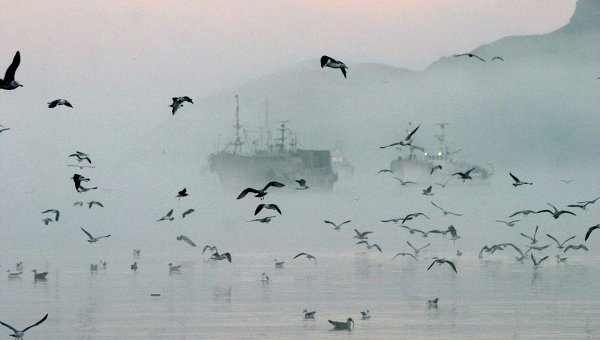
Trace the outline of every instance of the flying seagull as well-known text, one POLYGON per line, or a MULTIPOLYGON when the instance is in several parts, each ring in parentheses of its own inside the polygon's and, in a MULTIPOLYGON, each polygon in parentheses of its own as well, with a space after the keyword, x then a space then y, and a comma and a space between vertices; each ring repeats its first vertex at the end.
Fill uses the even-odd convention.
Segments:
POLYGON ((329 323, 333 325, 335 330, 353 330, 354 328, 354 320, 353 322, 352 318, 348 318, 346 322, 344 322, 328 320, 329 323))
POLYGON ((74 182, 76 190, 79 192, 81 192, 81 182, 85 181, 88 182, 89 180, 90 179, 78 174, 74 174, 72 178, 74 182))
POLYGON ((382 173, 390 173, 394 175, 396 173, 392 170, 386 169, 381 169, 383 170, 379 170, 377 173, 377 174, 382 173))
POLYGON ((54 221, 58 221, 60 216, 60 212, 58 210, 54 209, 50 209, 43 211, 42 214, 49 213, 54 213, 55 215, 54 221))
POLYGON ((247 221, 248 222, 255 222, 255 221, 263 223, 269 223, 275 216, 266 216, 268 217, 260 218, 256 219, 247 221))
POLYGON ((533 237, 531 237, 523 233, 520 233, 520 235, 527 238, 531 240, 531 244, 536 244, 538 240, 536 239, 536 235, 538 230, 538 226, 536 226, 535 233, 534 231, 533 237))
POLYGON ((575 180, 573 179, 571 179, 567 180, 563 179, 560 181, 566 184, 569 184, 575 180))
MULTIPOLYGON (((435 170, 442 170, 442 165, 435 165, 437 166, 433 166, 430 171, 430 175, 432 175, 435 170)), ((448 182, 447 180, 446 183, 443 185, 439 184, 444 188, 445 188, 445 186, 448 182)))
POLYGON ((431 201, 431 204, 442 211, 444 216, 448 215, 461 216, 462 216, 462 214, 452 213, 454 212, 447 211, 434 203, 435 202, 431 201))
POLYGON ((104 207, 102 203, 97 201, 91 201, 87 203, 89 204, 88 205, 89 209, 91 209, 93 205, 96 205, 100 207, 104 207))
POLYGON ((180 191, 179 191, 177 196, 175 197, 179 199, 183 197, 189 196, 188 192, 187 194, 187 189, 185 188, 180 191))
POLYGON ((166 220, 173 221, 174 219, 174 217, 172 217, 173 211, 173 209, 171 209, 166 215, 157 220, 157 221, 161 221, 166 220))
POLYGON ((432 196, 435 194, 433 193, 432 192, 432 186, 427 187, 429 188, 423 189, 422 193, 423 195, 432 196))
POLYGON ((576 237, 575 235, 572 236, 568 238, 563 242, 562 243, 557 240, 556 238, 549 234, 546 234, 546 236, 547 236, 557 243, 558 250, 559 249, 563 249, 565 244, 566 243, 570 240, 576 237))
POLYGON ((360 232, 356 229, 354 229, 354 230, 356 234, 353 238, 356 238, 360 240, 364 240, 368 239, 368 234, 373 233, 372 231, 360 232))
POLYGON ((83 160, 87 160, 90 165, 92 162, 90 158, 89 159, 89 155, 77 152, 68 156, 71 157, 76 157, 78 161, 78 162, 82 162, 83 160))
POLYGON ((54 108, 59 105, 64 105, 73 108, 72 104, 66 100, 64 99, 57 99, 53 101, 48 103, 48 107, 50 108, 54 108))
MULTIPOLYGON (((171 263, 168 264, 169 268, 169 272, 171 273, 172 272, 179 272, 182 265, 179 265, 175 266, 171 263)), ((137 266, 136 264, 136 268, 137 270, 137 266)))
POLYGON ((427 302, 428 308, 436 308, 437 310, 438 304, 437 306, 439 299, 440 298, 436 298, 432 300, 428 300, 427 302))
POLYGON ((408 230, 410 234, 421 233, 422 233, 423 237, 427 237, 427 233, 421 230, 414 228, 409 227, 404 225, 399 226, 408 230))
POLYGON ((535 213, 540 213, 545 212, 549 213, 555 218, 553 219, 557 219, 563 214, 570 214, 575 216, 577 215, 569 211, 564 210, 560 210, 560 211, 554 206, 549 203, 546 204, 550 205, 553 209, 553 211, 546 209, 538 211, 535 213))
POLYGON ((480 60, 480 61, 484 62, 486 61, 482 58, 474 54, 470 53, 465 53, 461 54, 456 54, 453 56, 458 57, 463 56, 467 56, 471 58, 475 57, 475 58, 480 60))
POLYGON ((531 251, 531 248, 527 251, 524 253, 518 247, 511 243, 505 243, 502 245, 506 247, 509 246, 513 247, 520 255, 519 257, 516 257, 517 262, 523 262, 528 252, 531 251))
POLYGON ((314 260, 315 264, 317 263, 316 258, 315 256, 314 258, 314 256, 307 253, 302 252, 293 257, 293 259, 295 259, 301 256, 306 256, 306 258, 310 260, 310 259, 314 260))
POLYGON ((448 228, 447 233, 448 231, 451 235, 451 239, 449 240, 455 241, 461 238, 462 237, 458 236, 457 231, 453 225, 450 225, 448 228))
POLYGON ((598 225, 595 225, 589 228, 587 232, 586 231, 585 240, 586 242, 587 240, 593 231, 600 228, 600 224, 596 224, 598 225))
POLYGON ((463 183, 468 179, 472 180, 472 178, 470 175, 470 173, 476 168, 471 168, 471 169, 465 172, 457 172, 453 174, 452 175, 452 176, 457 175, 462 179, 463 183))
POLYGON ((344 77, 347 78, 346 74, 346 70, 348 67, 343 63, 344 62, 338 61, 330 57, 323 55, 320 60, 321 68, 326 67, 335 68, 339 68, 341 71, 344 77))
POLYGON ((348 220, 343 222, 338 225, 333 222, 326 220, 323 222, 326 223, 330 224, 334 226, 334 230, 340 230, 341 226, 347 223, 350 223, 351 221, 352 220, 348 220))
POLYGON ((542 258, 538 261, 537 262, 533 255, 534 254, 530 254, 532 260, 534 265, 534 268, 540 267, 538 266, 541 265, 542 262, 548 258, 548 256, 546 256, 542 258))
POLYGON ((402 186, 406 186, 408 184, 416 184, 416 182, 410 181, 404 181, 401 179, 397 177, 394 177, 394 179, 398 180, 402 186))
POLYGON ((492 61, 497 60, 504 61, 504 60, 503 58, 499 56, 496 56, 491 59, 492 61))
POLYGON ((565 248, 563 252, 565 253, 570 249, 576 250, 581 249, 588 251, 588 249, 585 245, 581 244, 580 244, 576 246, 574 245, 570 245, 565 248))
POLYGON ((375 248, 380 251, 381 254, 382 252, 382 250, 378 244, 369 244, 367 240, 363 240, 356 243, 357 244, 365 244, 366 248, 370 250, 370 249, 375 248))
POLYGON ((48 315, 47 313, 41 320, 34 324, 25 328, 22 330, 18 330, 12 326, 1 321, 0 320, 0 324, 1 324, 10 329, 14 332, 14 333, 10 335, 12 337, 16 339, 23 339, 24 336, 26 331, 33 327, 37 326, 42 323, 47 319, 48 315))
POLYGON ((181 235, 176 237, 176 239, 179 241, 183 241, 190 245, 190 246, 195 247, 196 247, 196 245, 191 239, 184 235, 181 235))
POLYGON ((258 198, 264 199, 264 197, 267 193, 266 191, 269 187, 273 186, 274 187, 282 187, 285 185, 284 184, 274 181, 270 181, 262 190, 258 190, 251 188, 247 188, 243 190, 237 198, 238 199, 240 199, 244 197, 249 193, 254 193, 256 197, 260 197, 258 198))
POLYGON ((172 98, 173 102, 169 107, 172 107, 172 115, 174 115, 177 111, 183 104, 184 102, 188 102, 192 104, 193 104, 193 102, 191 98, 187 96, 182 96, 184 97, 174 97, 172 98))
POLYGON ((280 208, 275 204, 259 204, 256 209, 254 213, 255 217, 262 209, 269 209, 277 211, 280 215, 282 214, 280 208))
POLYGON ((418 257, 421 250, 425 249, 426 248, 432 244, 430 243, 429 243, 426 245, 417 249, 408 241, 405 242, 413 249, 413 250, 415 254, 415 257, 418 257))
POLYGON ((451 179, 446 180, 443 184, 439 183, 435 183, 433 184, 438 185, 445 189, 445 188, 451 179))
POLYGON ((296 188, 296 190, 305 190, 310 188, 310 187, 306 185, 306 180, 304 179, 300 179, 295 181, 298 183, 299 187, 296 188))
POLYGON ((190 209, 186 210, 182 215, 182 218, 185 218, 185 216, 194 212, 196 210, 192 209, 190 209))
POLYGON ((548 245, 540 246, 527 246, 529 249, 529 251, 533 250, 540 251, 540 252, 545 249, 549 247, 550 246, 552 245, 550 244, 546 244, 548 245))
POLYGON ((523 185, 532 185, 532 183, 530 182, 524 182, 518 179, 516 176, 509 172, 509 174, 512 178, 514 181, 515 182, 511 184, 515 187, 523 185))
POLYGON ((45 225, 47 225, 53 221, 51 218, 45 218, 41 221, 43 221, 45 225))
POLYGON ((212 254, 210 260, 217 261, 227 259, 231 264, 231 256, 229 252, 224 253, 222 254, 218 254, 220 253, 216 252, 212 254))
POLYGON ((217 247, 215 246, 206 245, 203 249, 202 254, 204 254, 206 250, 210 250, 211 252, 215 253, 219 252, 217 251, 217 247))
POLYGON ((520 210, 522 211, 518 211, 509 216, 509 218, 521 214, 525 216, 526 218, 529 214, 533 213, 537 213, 536 211, 530 210, 520 210))
POLYGON ((394 143, 384 146, 379 147, 382 149, 389 147, 398 145, 403 146, 411 146, 413 140, 411 139, 414 133, 419 129, 420 125, 420 123, 416 128, 407 135, 404 139, 399 142, 394 143))
POLYGON ((514 220, 508 221, 500 220, 496 220, 496 222, 503 223, 507 226, 512 227, 514 227, 516 223, 520 221, 521 220, 514 220))
POLYGON ((20 53, 21 52, 17 51, 10 66, 7 69, 5 74, 4 79, 0 79, 0 89, 8 90, 12 90, 24 85, 22 85, 14 79, 16 71, 20 63, 20 53))
POLYGON ((450 261, 443 258, 442 259, 438 259, 434 260, 428 268, 427 270, 428 270, 436 263, 440 264, 438 265, 440 266, 445 263, 451 266, 453 270, 457 273, 457 270, 455 264, 451 261, 450 261))
POLYGON ((423 213, 417 212, 419 213, 412 213, 407 215, 402 219, 402 223, 406 223, 405 222, 413 219, 419 216, 423 216, 429 219, 429 217, 423 213))
POLYGON ((412 254, 408 253, 404 253, 404 252, 402 253, 397 253, 392 259, 392 260, 394 259, 398 256, 409 256, 418 261, 417 257, 416 257, 412 254))
POLYGON ((94 237, 91 234, 81 227, 79 228, 87 235, 89 239, 87 241, 90 243, 94 243, 98 241, 99 239, 103 238, 107 238, 111 236, 110 234, 104 236, 94 237))

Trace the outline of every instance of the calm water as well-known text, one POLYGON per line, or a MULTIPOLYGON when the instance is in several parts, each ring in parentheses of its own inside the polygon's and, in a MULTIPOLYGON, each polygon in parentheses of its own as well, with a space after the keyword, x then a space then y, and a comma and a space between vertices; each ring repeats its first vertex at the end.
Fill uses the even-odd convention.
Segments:
POLYGON ((542 209, 547 201, 562 205, 594 197, 598 184, 558 188, 551 180, 518 192, 503 182, 485 186, 452 186, 435 189, 434 201, 449 210, 466 214, 462 217, 445 217, 430 204, 431 198, 419 195, 421 188, 402 188, 382 182, 376 187, 341 186, 331 194, 305 192, 274 195, 270 201, 276 201, 285 212, 267 225, 248 222, 257 201, 235 201, 228 193, 215 194, 210 201, 195 194, 189 201, 150 197, 147 204, 135 204, 135 194, 125 190, 88 198, 102 198, 105 210, 64 207, 62 220, 50 228, 30 227, 12 237, 25 247, 2 250, 2 269, 12 268, 19 258, 25 262, 24 278, 15 280, 0 277, 0 319, 21 329, 49 313, 46 323, 28 331, 27 339, 127 339, 272 338, 322 338, 387 339, 396 338, 460 339, 475 338, 600 338, 600 292, 595 288, 600 280, 600 267, 596 261, 600 250, 600 233, 587 242, 590 252, 569 252, 567 263, 557 264, 554 256, 559 253, 554 245, 543 253, 552 257, 535 271, 530 261, 521 264, 514 262, 515 252, 508 250, 478 259, 477 254, 482 245, 510 241, 524 248, 527 243, 518 233, 532 234, 537 224, 539 244, 554 243, 543 234, 550 233, 561 239, 577 234, 574 244, 582 243, 586 228, 598 222, 600 206, 590 207, 589 211, 556 221, 548 216, 529 216, 512 229, 493 222, 517 210, 528 208, 542 209), (463 238, 455 242, 436 236, 425 238, 409 234, 404 229, 378 221, 420 210, 432 217, 411 224, 426 230, 454 224, 463 238), (234 263, 205 263, 200 249, 206 244, 216 244, 221 252, 231 251, 234 263), (369 240, 381 245, 384 254, 355 245, 353 228, 374 231, 369 240), (398 251, 410 251, 405 241, 421 246, 431 242, 418 263, 408 258, 391 259, 398 251), (177 215, 192 205, 198 212, 173 222, 153 222, 174 206, 177 215), (91 246, 77 228, 82 224, 98 234, 110 233, 114 236, 91 246), (350 316, 356 321, 354 332, 332 331, 327 319, 343 321, 350 316), (456 260, 458 274, 453 273, 447 265, 426 270, 434 255, 456 260), (339 221, 349 218, 354 221, 337 232, 321 222, 325 219, 339 221), (129 271, 133 247, 142 249, 138 272, 129 271), (33 282, 32 268, 50 271, 47 282, 33 282), (88 265, 101 259, 108 261, 108 269, 90 274, 88 265), (174 239, 179 234, 187 234, 200 246, 195 249, 174 239), (318 258, 318 265, 304 258, 290 260, 299 251, 310 252, 318 258), (183 264, 181 274, 168 274, 168 262, 183 264), (316 310, 316 320, 303 320, 302 309, 316 310), (429 310, 426 301, 439 296, 439 308, 429 310), (360 320, 360 310, 371 310, 371 320, 360 320), (273 258, 285 261, 284 269, 275 269, 273 258), (269 283, 260 282, 262 271, 272 277, 269 283), (464 251, 461 257, 456 256, 456 249, 464 251))

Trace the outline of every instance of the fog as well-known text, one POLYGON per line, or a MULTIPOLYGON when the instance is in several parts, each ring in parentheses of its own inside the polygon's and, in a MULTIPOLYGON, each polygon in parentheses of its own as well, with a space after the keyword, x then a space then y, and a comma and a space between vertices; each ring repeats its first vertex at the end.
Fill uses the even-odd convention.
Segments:
MULTIPOLYGON (((250 265, 254 255, 287 260, 301 250, 323 256, 355 254, 352 228, 375 231, 371 239, 383 248, 385 257, 369 255, 372 262, 388 263, 393 253, 406 250, 407 231, 379 221, 422 210, 431 217, 412 225, 427 230, 455 225, 463 239, 455 243, 440 238, 416 240, 421 245, 432 241, 431 255, 452 256, 458 248, 473 258, 483 244, 523 241, 518 232, 531 233, 536 225, 563 238, 597 224, 598 208, 556 221, 546 214, 525 218, 514 231, 493 222, 522 209, 545 210, 547 202, 563 207, 574 202, 597 198, 600 186, 596 168, 600 165, 599 76, 600 3, 588 0, 562 1, 462 1, 451 6, 441 1, 380 2, 374 7, 363 2, 254 2, 242 5, 231 2, 94 2, 13 2, 0 4, 0 18, 10 28, 0 41, 0 68, 7 66, 17 49, 23 58, 15 78, 25 86, 12 91, 0 90, 1 124, 11 129, 0 133, 0 223, 0 263, 5 268, 22 259, 29 266, 53 271, 79 268, 101 259, 124 265, 136 247, 161 263, 200 261, 199 251, 174 240, 178 234, 188 235, 200 246, 214 244, 250 265), (271 189, 264 203, 277 203, 284 212, 268 224, 250 223, 258 200, 250 197, 240 200, 234 199, 244 187, 224 189, 208 167, 208 155, 233 140, 237 94, 239 98, 240 123, 249 137, 243 141, 245 150, 265 127, 265 111, 273 134, 279 121, 288 121, 301 149, 328 150, 339 147, 356 170, 354 177, 340 177, 332 192, 298 191, 291 188, 271 189), (423 185, 403 187, 388 174, 375 174, 400 155, 396 148, 379 149, 404 137, 409 126, 421 125, 413 144, 433 148, 439 123, 447 123, 447 142, 452 150, 462 149, 457 158, 479 165, 493 164, 494 173, 488 185, 465 185, 456 179, 445 189, 434 185, 434 197, 421 196, 423 185), (75 149, 89 153, 95 168, 85 170, 67 166, 75 149), (347 79, 336 69, 319 67, 319 57, 325 53, 348 64, 347 79), (76 172, 92 179, 83 185, 99 189, 77 194, 70 179, 76 172), (171 116, 171 97, 186 95, 194 99, 171 116), (60 209, 60 221, 43 226, 41 210, 60 209), (80 225, 95 235, 112 234, 111 238, 88 245, 80 225), (432 200, 448 210, 463 213, 463 218, 444 217, 430 204, 432 200), (75 107, 49 109, 45 103, 66 97, 75 107), (535 184, 513 189, 508 171, 535 184), (75 201, 101 200, 105 208, 72 207, 75 201), (353 220, 338 233, 321 221, 353 220), (482 56, 487 62, 452 55, 468 52, 482 56), (175 221, 155 222, 173 208, 175 221), (191 195, 180 200, 174 197, 184 186, 191 195), (180 214, 191 207, 197 211, 183 219, 180 214), (490 60, 500 55, 505 61, 490 60), (561 179, 575 179, 570 185, 561 179)), ((595 249, 600 241, 592 240, 587 245, 595 249)))

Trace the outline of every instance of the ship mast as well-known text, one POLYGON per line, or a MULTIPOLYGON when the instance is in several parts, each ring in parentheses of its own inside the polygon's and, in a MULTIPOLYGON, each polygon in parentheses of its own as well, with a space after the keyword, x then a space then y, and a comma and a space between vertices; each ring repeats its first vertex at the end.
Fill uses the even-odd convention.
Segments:
POLYGON ((279 150, 282 154, 285 150, 285 132, 289 130, 290 129, 285 128, 285 124, 289 122, 290 121, 280 121, 281 127, 277 130, 280 131, 281 137, 276 139, 280 141, 281 142, 277 144, 279 148, 279 150))
POLYGON ((268 98, 266 98, 265 103, 265 107, 266 131, 266 142, 267 148, 269 151, 269 153, 272 153, 271 134, 269 127, 269 123, 268 98))
POLYGON ((234 127, 236 130, 236 138, 233 144, 234 148, 233 153, 236 154, 241 154, 241 148, 242 144, 239 133, 240 131, 241 126, 239 123, 239 103, 238 96, 237 94, 235 95, 236 101, 236 124, 234 127))
POLYGON ((449 152, 448 148, 445 143, 445 127, 450 124, 448 123, 435 123, 440 127, 441 131, 441 134, 438 134, 434 135, 438 140, 443 148, 444 156, 446 156, 449 152))

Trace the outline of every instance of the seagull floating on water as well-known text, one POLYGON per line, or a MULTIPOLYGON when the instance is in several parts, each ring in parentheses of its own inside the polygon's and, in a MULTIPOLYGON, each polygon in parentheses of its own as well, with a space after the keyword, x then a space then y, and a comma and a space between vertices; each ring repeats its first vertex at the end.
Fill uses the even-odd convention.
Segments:
POLYGON ((321 68, 325 67, 336 68, 340 69, 345 79, 346 77, 346 69, 348 68, 343 62, 339 61, 327 56, 323 55, 320 60, 321 68))
POLYGON ((53 101, 48 103, 48 107, 50 108, 54 108, 59 105, 64 105, 73 108, 72 104, 66 100, 64 99, 57 99, 53 101))
POLYGON ((43 221, 45 225, 47 225, 53 221, 51 218, 45 218, 41 221, 43 221))
POLYGON ((249 193, 254 193, 255 197, 259 197, 260 199, 264 199, 264 197, 267 193, 266 191, 269 187, 273 186, 274 187, 281 187, 285 186, 284 184, 274 181, 270 181, 262 190, 258 190, 251 188, 247 188, 243 190, 237 198, 238 199, 240 199, 244 197, 249 193))
POLYGON ((36 269, 32 270, 32 271, 34 274, 34 282, 35 280, 39 280, 41 281, 46 280, 46 276, 48 275, 48 272, 44 272, 38 273, 36 269))
POLYGON ((368 310, 364 311, 359 312, 361 313, 361 317, 363 320, 368 319, 370 319, 371 315, 370 317, 370 311, 368 310))
POLYGON ((175 272, 180 272, 180 269, 182 265, 178 265, 176 266, 171 263, 168 264, 169 267, 169 271, 170 273, 175 272))
POLYGON ((10 329, 14 332, 14 333, 10 335, 12 337, 16 339, 23 339, 24 336, 26 331, 34 327, 39 325, 44 322, 47 319, 48 315, 47 313, 41 320, 34 324, 25 328, 22 330, 18 330, 12 326, 8 324, 1 321, 0 320, 0 324, 1 324, 10 329))
POLYGON ((428 300, 427 303, 428 308, 438 308, 438 307, 437 303, 438 305, 439 298, 436 298, 432 300, 428 300))
POLYGON ((284 263, 286 262, 283 261, 279 261, 276 259, 274 259, 275 268, 283 268, 284 263))
POLYGON ((135 262, 131 265, 130 264, 130 269, 134 271, 137 271, 138 268, 137 261, 135 262))
POLYGON ((304 318, 307 319, 315 319, 315 317, 316 311, 307 312, 309 311, 305 309, 301 312, 304 314, 304 318))
POLYGON ((5 73, 4 79, 0 79, 0 89, 8 90, 12 90, 23 86, 18 82, 14 79, 16 71, 20 63, 20 53, 21 52, 17 51, 14 57, 12 62, 7 69, 5 73))
POLYGON ((353 330, 354 328, 354 320, 353 322, 352 318, 348 318, 346 322, 343 322, 328 320, 329 323, 333 325, 335 330, 353 330))
POLYGON ((193 100, 190 97, 186 96, 182 96, 184 97, 174 97, 172 98, 173 102, 169 107, 172 107, 172 115, 174 115, 180 107, 182 107, 184 102, 188 102, 192 104, 193 104, 193 100))

